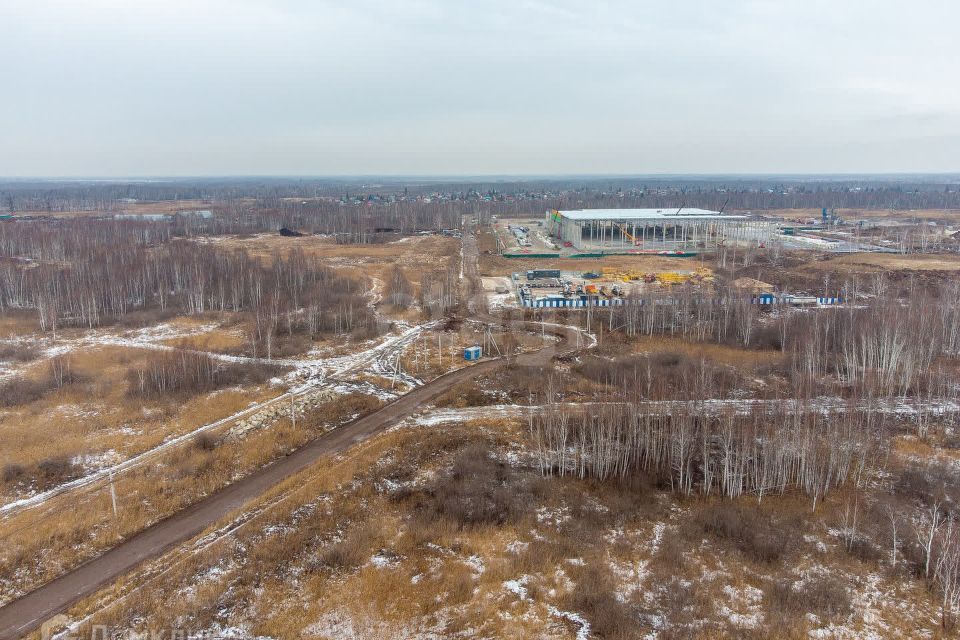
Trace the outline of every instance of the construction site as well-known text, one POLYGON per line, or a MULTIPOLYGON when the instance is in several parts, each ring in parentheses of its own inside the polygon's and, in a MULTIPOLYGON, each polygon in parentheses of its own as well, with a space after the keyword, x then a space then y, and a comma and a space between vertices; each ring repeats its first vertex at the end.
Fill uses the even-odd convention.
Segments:
POLYGON ((538 268, 513 273, 508 277, 484 277, 483 283, 489 304, 493 307, 519 307, 535 309, 606 307, 627 304, 642 304, 648 294, 664 294, 668 296, 674 287, 683 286, 688 292, 690 286, 704 298, 716 299, 718 285, 729 287, 759 306, 822 307, 841 305, 844 301, 841 296, 823 294, 813 295, 783 291, 767 283, 746 276, 723 284, 709 267, 699 266, 689 270, 642 271, 628 268, 603 267, 594 272, 552 268, 538 268))
POLYGON ((645 251, 695 252, 699 249, 714 248, 728 242, 750 242, 758 245, 769 241, 773 226, 769 222, 742 215, 726 215, 721 212, 689 208, 680 208, 676 210, 654 209, 596 209, 563 211, 555 210, 547 211, 544 220, 547 233, 563 247, 584 251, 596 251, 600 252, 630 250, 645 251))
POLYGON ((536 269, 521 273, 514 273, 511 278, 519 306, 534 308, 608 306, 622 304, 627 297, 682 284, 707 285, 713 281, 712 271, 705 267, 681 271, 645 272, 634 270, 623 270, 613 267, 603 267, 597 272, 562 271, 558 269, 536 269))

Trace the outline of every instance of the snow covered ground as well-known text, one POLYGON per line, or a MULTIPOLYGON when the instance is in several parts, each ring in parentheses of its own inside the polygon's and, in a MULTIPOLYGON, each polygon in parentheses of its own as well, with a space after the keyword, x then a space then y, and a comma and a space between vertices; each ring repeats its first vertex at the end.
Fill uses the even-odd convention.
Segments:
MULTIPOLYGON (((584 402, 580 403, 560 403, 553 405, 533 405, 499 404, 458 408, 434 408, 407 419, 403 424, 407 426, 433 426, 438 424, 495 418, 526 418, 532 413, 540 413, 547 409, 585 409, 618 403, 603 403, 584 402)), ((850 403, 841 398, 823 397, 812 400, 806 407, 828 414, 838 412, 847 411, 853 408, 861 410, 870 409, 874 411, 910 417, 922 411, 935 415, 960 413, 960 401, 953 399, 936 399, 920 402, 897 401, 890 403, 859 404, 851 407, 850 403)), ((676 401, 653 401, 634 403, 640 411, 656 413, 669 413, 681 408, 700 413, 718 413, 732 408, 740 413, 747 413, 758 407, 764 407, 770 410, 786 408, 801 408, 800 401, 789 399, 778 400, 762 399, 707 399, 699 402, 676 401)))

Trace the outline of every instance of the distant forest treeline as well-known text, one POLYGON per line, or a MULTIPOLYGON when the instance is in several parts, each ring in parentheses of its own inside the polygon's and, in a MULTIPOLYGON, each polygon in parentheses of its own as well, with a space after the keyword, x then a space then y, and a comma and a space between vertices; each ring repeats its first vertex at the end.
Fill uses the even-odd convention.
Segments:
POLYGON ((0 181, 0 211, 33 212, 90 211, 109 213, 129 210, 134 202, 174 202, 182 200, 203 200, 211 206, 244 206, 258 211, 307 218, 321 213, 327 217, 336 210, 354 212, 359 206, 377 210, 377 215, 424 227, 453 226, 449 221, 464 213, 539 213, 548 208, 605 207, 695 207, 757 210, 787 208, 960 209, 960 178, 953 176, 903 177, 855 177, 851 178, 776 178, 720 177, 549 179, 462 182, 385 179, 354 180, 270 178, 108 182, 76 181, 0 181), (411 221, 411 216, 424 215, 426 219, 411 221))

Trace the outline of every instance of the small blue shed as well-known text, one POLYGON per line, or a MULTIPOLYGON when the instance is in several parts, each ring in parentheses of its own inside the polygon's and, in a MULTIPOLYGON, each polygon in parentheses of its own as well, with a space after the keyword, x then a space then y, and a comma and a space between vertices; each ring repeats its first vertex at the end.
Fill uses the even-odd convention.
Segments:
POLYGON ((480 346, 474 346, 464 348, 464 360, 479 360, 482 354, 482 350, 480 346))

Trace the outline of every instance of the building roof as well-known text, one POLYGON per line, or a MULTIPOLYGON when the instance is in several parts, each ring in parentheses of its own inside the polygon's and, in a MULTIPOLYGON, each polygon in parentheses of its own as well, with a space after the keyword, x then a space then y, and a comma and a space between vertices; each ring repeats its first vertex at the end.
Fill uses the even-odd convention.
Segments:
POLYGON ((608 220, 634 220, 653 219, 657 220, 684 219, 743 219, 747 216, 729 215, 721 214, 715 211, 693 208, 683 208, 679 211, 675 208, 656 209, 652 208, 642 209, 589 209, 558 211, 562 217, 572 220, 585 221, 608 220))

